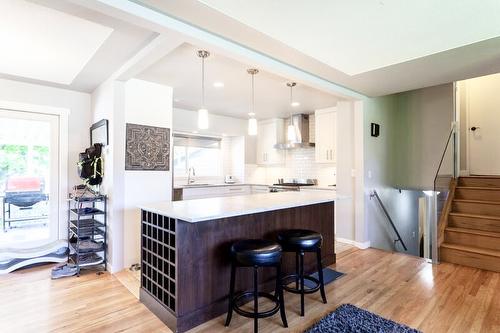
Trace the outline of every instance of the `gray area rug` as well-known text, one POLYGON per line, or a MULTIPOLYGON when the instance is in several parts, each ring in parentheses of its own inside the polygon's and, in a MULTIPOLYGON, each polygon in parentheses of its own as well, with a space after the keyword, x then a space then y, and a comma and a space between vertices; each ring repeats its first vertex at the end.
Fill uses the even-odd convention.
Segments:
POLYGON ((344 304, 339 307, 333 312, 324 317, 316 324, 311 328, 304 333, 421 333, 420 331, 384 318, 365 310, 361 309, 350 304, 344 304))

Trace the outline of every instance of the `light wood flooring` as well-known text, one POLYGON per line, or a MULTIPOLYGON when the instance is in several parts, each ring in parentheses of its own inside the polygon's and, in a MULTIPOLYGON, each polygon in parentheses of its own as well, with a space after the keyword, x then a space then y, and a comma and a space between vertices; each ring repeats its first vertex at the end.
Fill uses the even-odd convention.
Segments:
MULTIPOLYGON (((260 332, 301 332, 341 304, 349 303, 426 332, 500 332, 500 273, 445 263, 433 266, 420 258, 373 249, 359 250, 347 245, 337 244, 338 262, 333 268, 347 275, 326 286, 328 305, 321 304, 319 294, 306 296, 306 316, 302 319, 298 314, 300 297, 286 292, 285 297, 289 329, 282 328, 279 315, 260 320, 260 332)), ((126 270, 115 275, 105 274, 99 276, 89 272, 78 278, 68 278, 54 281, 50 280, 50 265, 17 272, 0 278, 0 332, 171 332, 136 299, 139 283, 137 274, 126 270)), ((234 314, 230 328, 224 328, 223 323, 225 316, 221 316, 193 329, 189 333, 208 332, 252 332, 252 320, 234 314)))

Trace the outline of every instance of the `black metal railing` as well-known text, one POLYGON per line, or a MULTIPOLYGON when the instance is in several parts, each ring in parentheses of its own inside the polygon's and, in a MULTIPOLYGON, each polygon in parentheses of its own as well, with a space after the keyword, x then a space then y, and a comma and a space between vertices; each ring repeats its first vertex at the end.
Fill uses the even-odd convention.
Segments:
POLYGON ((376 198, 384 213, 390 223, 391 226, 397 237, 398 238, 394 240, 394 244, 395 243, 399 241, 406 252, 408 250, 402 238, 393 221, 383 203, 375 189, 372 194, 370 194, 370 198, 376 197, 374 198, 376 198))
MULTIPOLYGON (((454 139, 454 134, 455 130, 456 129, 452 128, 449 134, 442 154, 441 157, 438 167, 436 171, 433 183, 433 190, 435 193, 436 189, 436 185, 439 174, 440 171, 450 143, 450 141, 453 136, 454 139)), ((453 165, 455 171, 455 168, 456 161, 454 159, 454 161, 453 165)), ((453 172, 453 177, 455 177, 454 173, 456 172, 454 171, 453 172)))

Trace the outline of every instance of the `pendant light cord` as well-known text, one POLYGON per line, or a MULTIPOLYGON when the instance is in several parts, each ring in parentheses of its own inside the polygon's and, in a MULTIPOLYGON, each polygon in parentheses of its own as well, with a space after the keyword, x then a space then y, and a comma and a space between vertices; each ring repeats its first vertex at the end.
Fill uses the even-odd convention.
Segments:
POLYGON ((205 108, 205 80, 204 69, 205 57, 202 57, 202 81, 201 79, 202 87, 202 107, 205 108))
POLYGON ((253 72, 252 74, 252 113, 255 113, 255 101, 254 94, 255 96, 254 87, 254 78, 255 74, 253 72))

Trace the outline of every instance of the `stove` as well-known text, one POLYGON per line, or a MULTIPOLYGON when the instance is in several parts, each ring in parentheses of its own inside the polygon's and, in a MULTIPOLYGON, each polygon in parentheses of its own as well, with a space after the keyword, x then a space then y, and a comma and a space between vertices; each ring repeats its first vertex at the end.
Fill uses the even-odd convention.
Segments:
POLYGON ((278 178, 278 183, 272 184, 274 185, 270 187, 270 192, 277 192, 296 191, 300 191, 300 187, 307 186, 313 186, 317 185, 317 179, 309 179, 291 178, 283 179, 285 178, 280 178, 279 180, 278 178))

